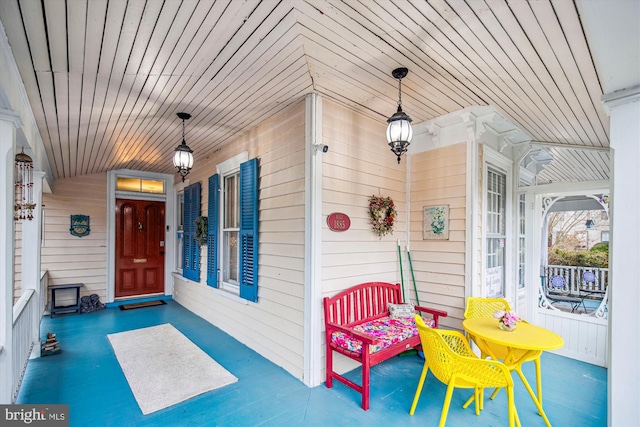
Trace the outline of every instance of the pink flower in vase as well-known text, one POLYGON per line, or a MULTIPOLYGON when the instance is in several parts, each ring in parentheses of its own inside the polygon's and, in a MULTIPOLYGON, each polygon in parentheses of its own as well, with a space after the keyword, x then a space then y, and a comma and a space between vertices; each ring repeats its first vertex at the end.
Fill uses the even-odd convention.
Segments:
POLYGON ((508 311, 496 310, 494 313, 493 317, 498 320, 500 325, 502 329, 511 330, 515 330, 517 322, 521 320, 513 311, 508 311))

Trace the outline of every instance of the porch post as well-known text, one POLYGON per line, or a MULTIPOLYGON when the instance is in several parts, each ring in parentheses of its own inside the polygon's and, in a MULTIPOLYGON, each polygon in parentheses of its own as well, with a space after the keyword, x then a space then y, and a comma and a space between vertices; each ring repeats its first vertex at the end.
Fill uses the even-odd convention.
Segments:
POLYGON ((611 222, 610 273, 610 310, 609 314, 610 326, 608 392, 608 425, 636 425, 640 417, 640 367, 637 362, 640 346, 640 289, 637 282, 640 275, 640 223, 638 215, 640 208, 640 123, 640 85, 631 89, 616 92, 603 96, 603 102, 610 115, 610 141, 613 171, 610 213, 611 222))
POLYGON ((14 233, 13 204, 14 184, 13 180, 15 141, 15 130, 20 118, 11 111, 0 109, 0 379, 0 404, 12 404, 12 391, 13 377, 12 358, 13 346, 12 342, 13 316, 14 252, 14 233))
MULTIPOLYGON (((40 308, 46 300, 45 289, 40 289, 41 265, 42 195, 44 172, 34 171, 33 176, 33 193, 35 208, 32 213, 33 215, 33 220, 24 220, 22 223, 22 272, 21 276, 22 286, 22 292, 30 289, 34 290, 34 301, 37 301, 37 306, 40 308)), ((36 343, 40 342, 40 320, 42 313, 39 308, 37 317, 34 319, 31 331, 31 342, 36 343)), ((32 357, 39 357, 40 353, 39 345, 35 344, 33 348, 32 357)))
POLYGON ((322 173, 323 157, 322 116, 322 97, 315 93, 306 94, 305 131, 305 258, 304 317, 304 331, 303 354, 304 360, 303 383, 309 387, 320 385, 323 379, 321 358, 322 354, 322 331, 321 320, 322 314, 321 283, 322 207, 322 173))

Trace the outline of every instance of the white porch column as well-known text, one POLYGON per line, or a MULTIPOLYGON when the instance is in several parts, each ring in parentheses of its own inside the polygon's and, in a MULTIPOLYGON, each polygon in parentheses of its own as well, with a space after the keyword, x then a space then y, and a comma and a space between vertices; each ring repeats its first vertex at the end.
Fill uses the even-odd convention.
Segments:
POLYGON ((20 119, 12 111, 0 110, 0 379, 0 404, 12 404, 12 380, 13 376, 12 361, 13 293, 14 271, 14 233, 13 204, 14 184, 13 180, 15 141, 15 131, 20 119))
POLYGON ((640 346, 640 289, 637 282, 640 277, 640 222, 639 218, 640 204, 640 85, 632 89, 612 93, 603 97, 604 105, 610 110, 610 134, 613 157, 613 168, 612 191, 610 215, 612 225, 610 255, 611 310, 609 314, 610 326, 608 393, 608 425, 617 426, 627 426, 636 425, 640 419, 640 367, 637 362, 640 346))
MULTIPOLYGON (((41 266, 41 262, 42 204, 43 179, 45 175, 43 172, 33 171, 33 196, 36 206, 33 212, 33 220, 22 220, 22 271, 21 275, 22 289, 22 293, 29 289, 33 289, 35 293, 33 297, 39 308, 43 306, 42 302, 46 301, 46 295, 42 294, 48 290, 40 288, 41 266)), ((40 347, 38 344, 40 340, 40 317, 43 313, 38 311, 37 321, 33 322, 31 333, 31 340, 34 344, 34 351, 32 351, 32 358, 40 356, 40 347)))
POLYGON ((33 176, 34 180, 33 187, 33 195, 36 206, 33 212, 33 219, 22 221, 22 290, 32 289, 39 293, 40 274, 41 242, 42 202, 42 193, 44 172, 33 171, 33 176))
POLYGON ((306 94, 305 132, 306 136, 305 149, 305 276, 304 303, 304 362, 303 381, 309 388, 321 384, 323 379, 322 375, 321 350, 323 337, 320 319, 322 315, 321 282, 322 277, 321 273, 322 215, 322 167, 323 163, 322 114, 322 97, 315 93, 306 94))

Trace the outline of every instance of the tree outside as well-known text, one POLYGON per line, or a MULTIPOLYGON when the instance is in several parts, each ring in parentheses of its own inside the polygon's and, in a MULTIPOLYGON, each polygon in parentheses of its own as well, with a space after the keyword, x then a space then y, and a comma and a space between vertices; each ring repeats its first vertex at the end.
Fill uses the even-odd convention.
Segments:
POLYGON ((609 218, 605 210, 581 210, 576 211, 551 212, 548 216, 548 233, 547 237, 548 253, 548 265, 586 266, 604 268, 608 267, 609 218))

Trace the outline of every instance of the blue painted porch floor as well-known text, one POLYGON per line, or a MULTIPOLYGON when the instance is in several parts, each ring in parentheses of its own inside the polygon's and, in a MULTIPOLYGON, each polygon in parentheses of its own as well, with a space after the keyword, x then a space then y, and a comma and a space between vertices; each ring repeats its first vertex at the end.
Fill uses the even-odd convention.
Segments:
MULTIPOLYGON (((172 300, 166 305, 123 311, 115 307, 93 313, 78 315, 74 314, 53 318, 45 317, 42 322, 42 333, 55 332, 63 350, 61 354, 30 360, 17 403, 69 404, 71 426, 336 426, 437 426, 446 388, 429 373, 415 416, 408 413, 424 361, 416 356, 395 357, 372 368, 371 410, 361 411, 359 394, 337 382, 330 390, 323 385, 310 389, 285 371, 172 300), (105 335, 169 322, 239 379, 236 383, 201 395, 163 410, 143 416, 105 335)), ((607 369, 551 354, 543 354, 542 361, 544 408, 552 424, 556 426, 606 426, 607 369)), ((486 398, 485 409, 477 417, 472 406, 465 410, 460 407, 470 395, 470 390, 455 390, 446 426, 507 426, 506 394, 502 390, 493 402, 486 398)), ((516 406, 523 426, 545 426, 543 421, 519 379, 514 373, 516 406)), ((523 368, 526 375, 534 385, 534 365, 529 363, 523 368)), ((351 372, 351 378, 359 383, 360 373, 358 369, 351 372)))

